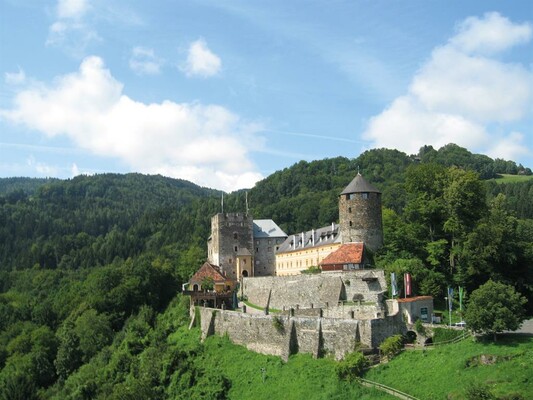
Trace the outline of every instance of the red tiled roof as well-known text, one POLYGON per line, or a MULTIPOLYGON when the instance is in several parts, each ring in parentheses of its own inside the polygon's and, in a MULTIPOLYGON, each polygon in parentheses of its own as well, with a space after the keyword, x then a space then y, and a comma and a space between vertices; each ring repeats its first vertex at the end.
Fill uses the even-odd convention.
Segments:
POLYGON ((220 272, 218 267, 208 262, 205 262, 196 273, 192 276, 191 281, 202 282, 206 278, 212 278, 214 282, 224 282, 227 280, 220 272))
POLYGON ((401 303, 408 302, 413 302, 421 300, 433 300, 433 297, 431 296, 414 296, 416 297, 404 298, 398 298, 397 301, 401 303))
POLYGON ((361 242, 357 243, 347 243, 340 246, 337 250, 333 252, 323 259, 320 265, 347 264, 361 264, 363 261, 363 256, 364 244, 361 242))

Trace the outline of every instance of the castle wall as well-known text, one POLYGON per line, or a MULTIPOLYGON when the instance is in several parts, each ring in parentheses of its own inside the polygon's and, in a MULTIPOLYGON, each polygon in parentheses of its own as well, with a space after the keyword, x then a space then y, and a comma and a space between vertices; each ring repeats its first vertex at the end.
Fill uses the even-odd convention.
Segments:
POLYGON ((354 193, 341 195, 339 199, 339 224, 343 243, 356 242, 364 242, 365 246, 371 251, 375 251, 383 246, 382 212, 381 211, 381 193, 369 192, 371 193, 354 193))
POLYGON ((243 345, 250 350, 265 354, 278 355, 287 361, 289 354, 300 353, 309 353, 316 357, 331 353, 336 359, 341 359, 348 353, 354 351, 356 342, 360 342, 364 347, 376 348, 386 337, 405 331, 405 326, 400 323, 402 319, 396 316, 378 320, 361 321, 352 319, 345 319, 310 317, 291 317, 287 315, 275 315, 249 314, 232 311, 200 308, 202 338, 215 334, 228 336, 234 343, 243 345))
POLYGON ((365 321, 369 326, 371 333, 370 347, 376 348, 387 338, 394 335, 400 334, 404 335, 407 331, 407 329, 401 313, 396 314, 382 319, 376 319, 365 321))
POLYGON ((270 307, 279 309, 288 308, 325 308, 337 306, 340 301, 360 301, 381 304, 382 292, 386 290, 386 284, 383 270, 358 270, 346 272, 334 272, 311 275, 300 275, 276 277, 245 278, 243 282, 243 293, 250 302, 261 307, 266 307, 270 293, 270 307), (370 275, 377 279, 371 282, 362 280, 370 275))

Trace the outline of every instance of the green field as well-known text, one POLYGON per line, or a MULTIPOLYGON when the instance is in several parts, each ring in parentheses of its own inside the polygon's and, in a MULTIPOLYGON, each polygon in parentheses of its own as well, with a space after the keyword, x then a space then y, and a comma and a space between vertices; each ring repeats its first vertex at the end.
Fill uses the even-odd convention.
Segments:
POLYGON ((484 386, 499 399, 533 399, 533 336, 507 335, 501 337, 498 342, 476 342, 470 338, 458 343, 440 346, 424 351, 405 351, 387 364, 383 364, 368 371, 364 378, 381 383, 410 394, 421 399, 465 399, 468 388, 472 386, 484 386))
POLYGON ((313 359, 310 355, 300 354, 292 356, 286 364, 279 357, 262 355, 248 351, 244 347, 232 344, 228 338, 214 336, 208 338, 205 342, 205 351, 196 362, 202 365, 206 370, 219 371, 231 382, 231 388, 228 393, 228 398, 243 400, 249 399, 260 400, 286 399, 284 400, 301 399, 309 400, 318 399, 336 399, 340 400, 349 399, 367 400, 376 399, 394 399, 394 397, 372 389, 364 388, 355 383, 350 383, 338 380, 335 370, 336 361, 327 358, 321 359, 313 359))
POLYGON ((533 175, 517 175, 503 174, 499 174, 501 177, 494 180, 498 183, 512 183, 523 182, 531 180, 533 180, 533 175))

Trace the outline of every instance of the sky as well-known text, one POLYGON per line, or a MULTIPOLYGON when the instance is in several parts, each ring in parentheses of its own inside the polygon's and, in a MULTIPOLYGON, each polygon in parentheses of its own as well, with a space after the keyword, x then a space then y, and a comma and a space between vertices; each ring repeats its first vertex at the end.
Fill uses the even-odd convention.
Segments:
POLYGON ((423 144, 438 148, 453 142, 472 151, 533 167, 533 3, 529 0, 500 1, 416 0, 290 0, 251 1, 247 0, 138 0, 0 0, 0 177, 24 176, 69 178, 82 174, 141 172, 185 179, 203 186, 229 191, 251 187, 258 181, 301 160, 309 161, 340 156, 353 158, 372 148, 391 148, 415 155, 423 144))

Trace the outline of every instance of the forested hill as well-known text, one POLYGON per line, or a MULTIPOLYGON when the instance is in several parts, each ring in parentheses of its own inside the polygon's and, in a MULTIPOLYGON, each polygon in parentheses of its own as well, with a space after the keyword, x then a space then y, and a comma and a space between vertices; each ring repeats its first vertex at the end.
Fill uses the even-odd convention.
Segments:
POLYGON ((255 218, 272 218, 285 230, 290 233, 304 231, 316 226, 325 226, 338 220, 338 195, 353 178, 358 170, 369 181, 383 192, 383 205, 401 214, 409 199, 405 184, 408 171, 424 165, 437 165, 444 168, 455 167, 476 172, 480 178, 486 182, 488 202, 502 192, 508 197, 507 207, 520 218, 533 218, 533 179, 518 183, 499 183, 495 179, 504 174, 532 176, 531 169, 511 161, 499 159, 494 160, 484 155, 474 154, 465 149, 454 144, 450 144, 436 150, 429 146, 423 146, 417 156, 409 156, 401 151, 386 149, 377 149, 366 151, 355 159, 340 157, 310 162, 301 161, 288 168, 276 172, 258 183, 249 192, 249 203, 255 218))
POLYGON ((65 181, 55 181, 39 186, 33 194, 26 194, 19 189, 0 197, 0 270, 24 269, 35 266, 46 268, 75 269, 108 264, 117 257, 124 259, 152 250, 159 250, 169 243, 180 249, 187 249, 194 244, 203 247, 207 233, 209 217, 216 210, 219 191, 202 188, 189 182, 159 176, 103 174, 94 176, 81 176, 65 181))
MULTIPOLYGON (((73 399, 88 398, 127 399, 224 398, 232 384, 221 370, 204 368, 210 352, 187 329, 187 304, 178 294, 182 285, 205 260, 211 215, 221 211, 221 192, 196 186, 189 182, 157 176, 104 174, 63 180, 0 179, 0 399, 73 399)), ((438 150, 426 147, 415 158, 395 150, 369 150, 353 160, 341 157, 311 162, 300 162, 264 179, 248 192, 248 202, 254 218, 272 218, 290 234, 338 221, 338 195, 359 171, 383 192, 384 248, 374 256, 376 265, 389 272, 412 273, 414 294, 430 294, 442 300, 447 285, 462 285, 468 293, 490 279, 509 283, 529 298, 533 299, 533 179, 502 184, 492 178, 501 173, 530 174, 530 170, 511 162, 475 155, 453 144, 438 150)), ((224 212, 242 212, 247 205, 244 190, 224 196, 224 212)))

